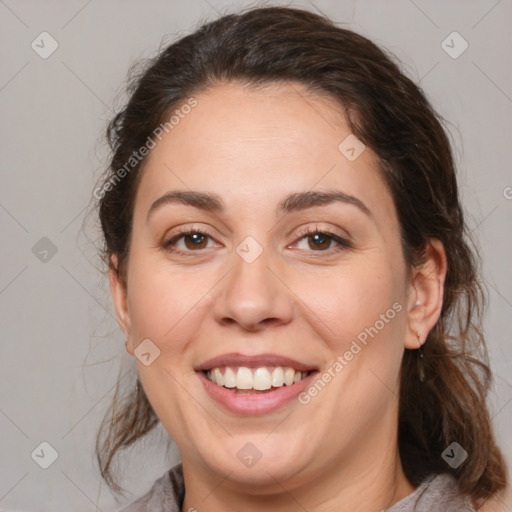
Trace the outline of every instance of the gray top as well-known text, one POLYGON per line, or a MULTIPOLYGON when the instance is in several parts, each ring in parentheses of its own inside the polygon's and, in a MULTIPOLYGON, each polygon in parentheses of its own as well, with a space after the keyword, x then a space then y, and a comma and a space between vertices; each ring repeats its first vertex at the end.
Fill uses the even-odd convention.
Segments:
MULTIPOLYGON (((464 497, 457 496, 457 483, 454 477, 447 473, 433 475, 425 479, 412 493, 382 512, 435 512, 439 511, 448 512, 475 512, 468 496, 464 497)), ((122 508, 119 512, 181 512, 185 491, 181 463, 172 468, 156 481, 148 493, 126 507, 122 508)))

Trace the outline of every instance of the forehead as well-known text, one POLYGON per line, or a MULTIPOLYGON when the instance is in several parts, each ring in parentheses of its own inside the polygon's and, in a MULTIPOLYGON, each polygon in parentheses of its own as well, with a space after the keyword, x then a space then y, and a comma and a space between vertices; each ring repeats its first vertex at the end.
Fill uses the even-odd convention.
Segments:
POLYGON ((262 207, 264 201, 274 205, 291 192, 328 189, 335 189, 360 198, 379 210, 376 214, 393 213, 392 200, 378 170, 378 160, 370 148, 365 148, 357 159, 350 161, 338 146, 351 135, 342 107, 332 98, 315 94, 300 84, 275 84, 257 88, 245 85, 228 83, 193 96, 198 104, 179 120, 148 155, 138 193, 138 201, 147 209, 150 201, 174 189, 186 189, 208 191, 226 198, 226 202, 238 208, 246 208, 255 203, 262 207))

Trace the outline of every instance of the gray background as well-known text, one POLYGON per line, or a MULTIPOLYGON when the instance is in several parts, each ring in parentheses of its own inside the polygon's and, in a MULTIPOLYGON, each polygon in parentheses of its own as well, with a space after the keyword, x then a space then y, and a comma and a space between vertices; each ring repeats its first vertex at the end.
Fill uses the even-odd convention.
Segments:
MULTIPOLYGON (((115 321, 106 280, 94 248, 98 235, 94 218, 86 216, 94 183, 105 165, 106 149, 101 137, 107 120, 124 99, 122 90, 128 67, 137 59, 153 56, 161 45, 189 32, 202 22, 253 3, 206 0, 168 1, 24 1, 0 0, 0 101, 2 158, 1 165, 0 218, 2 237, 0 275, 1 339, 1 444, 0 509, 14 511, 69 511, 112 510, 118 506, 100 478, 94 458, 94 440, 99 423, 110 402, 117 377, 121 372, 125 384, 133 382, 135 364, 125 352, 123 336, 115 321), (45 440, 58 452, 58 457, 48 469, 42 469, 30 455, 45 440), (45 60, 30 45, 44 30, 50 33, 60 46, 45 60)), ((439 112, 449 121, 460 175, 461 190, 469 225, 480 241, 484 263, 482 277, 489 291, 489 307, 485 325, 496 382, 491 401, 497 435, 509 463, 512 459, 512 350, 510 342, 510 319, 512 311, 511 256, 512 173, 512 114, 512 1, 349 0, 275 3, 317 9, 388 48, 402 61, 407 74, 420 83, 439 112), (467 50, 455 60, 444 51, 440 43, 455 30, 470 44, 467 50)), ((178 460, 176 449, 166 455, 166 432, 160 427, 154 436, 130 451, 119 469, 123 484, 131 491, 126 501, 145 492, 164 471, 178 460)))

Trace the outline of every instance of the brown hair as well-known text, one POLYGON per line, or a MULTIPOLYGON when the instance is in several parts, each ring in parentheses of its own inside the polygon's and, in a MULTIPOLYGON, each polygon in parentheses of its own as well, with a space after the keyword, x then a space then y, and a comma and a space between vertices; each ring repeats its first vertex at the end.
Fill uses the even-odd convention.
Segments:
MULTIPOLYGON (((447 472, 457 478, 461 493, 471 495, 476 506, 507 485, 507 472, 502 455, 496 443, 486 402, 491 376, 481 325, 485 296, 477 278, 478 251, 471 246, 459 199, 455 169, 449 141, 440 121, 421 89, 402 73, 396 63, 374 43, 352 31, 338 27, 328 19, 310 12, 291 8, 269 7, 253 9, 237 15, 231 14, 209 23, 164 49, 140 74, 131 78, 129 103, 109 123, 107 135, 113 154, 99 197, 99 214, 105 242, 103 255, 109 266, 125 281, 135 195, 144 159, 112 187, 104 187, 152 134, 156 127, 167 120, 170 113, 192 95, 222 82, 233 81, 254 85, 284 82, 305 84, 311 91, 334 98, 344 109, 352 132, 378 155, 381 171, 395 202, 400 224, 405 262, 411 267, 421 262, 429 239, 439 239, 444 246, 448 262, 441 316, 423 346, 425 382, 419 380, 420 363, 419 350, 405 350, 401 370, 398 444, 405 475, 415 487, 429 474, 447 472), (453 470, 440 455, 453 442, 457 442, 470 454, 463 464, 453 470), (113 267, 111 255, 118 255, 118 268, 113 267)), ((110 470, 113 456, 152 430, 159 421, 140 385, 136 393, 106 415, 98 434, 96 449, 102 475, 114 491, 119 489, 110 470)))

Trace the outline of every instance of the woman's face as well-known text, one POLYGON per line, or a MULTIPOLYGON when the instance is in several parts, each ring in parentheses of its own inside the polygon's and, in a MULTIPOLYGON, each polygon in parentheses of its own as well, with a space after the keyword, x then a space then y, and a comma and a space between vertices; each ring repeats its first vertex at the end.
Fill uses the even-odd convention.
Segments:
POLYGON ((353 476, 373 457, 387 456, 389 446, 395 448, 399 371, 404 348, 413 343, 408 313, 415 301, 401 249, 399 224, 393 201, 377 169, 377 155, 354 139, 339 109, 331 100, 314 95, 299 85, 276 85, 260 90, 227 83, 195 96, 197 103, 149 153, 135 203, 126 292, 113 274, 111 282, 118 316, 128 338, 128 352, 136 354, 141 383, 158 417, 181 451, 184 467, 230 476, 228 480, 248 484, 297 483, 340 467, 351 467, 353 476), (180 191, 182 201, 172 195, 180 191), (193 234, 180 234, 186 228, 193 234))

